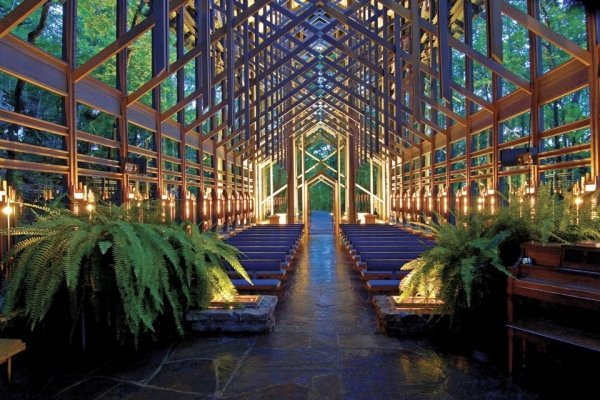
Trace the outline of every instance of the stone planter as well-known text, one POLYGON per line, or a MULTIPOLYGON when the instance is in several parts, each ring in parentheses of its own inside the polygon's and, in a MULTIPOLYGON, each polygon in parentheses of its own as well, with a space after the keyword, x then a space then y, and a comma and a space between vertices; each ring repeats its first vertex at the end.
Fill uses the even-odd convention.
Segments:
POLYGON ((259 306, 254 308, 232 308, 228 307, 199 310, 192 310, 187 313, 186 318, 191 324, 192 330, 196 332, 216 332, 239 333, 264 333, 272 331, 275 326, 275 308, 278 301, 277 296, 263 295, 259 306))
POLYGON ((525 257, 532 259, 533 264, 546 266, 557 267, 561 265, 561 254, 562 244, 558 243, 550 243, 528 242, 521 245, 521 246, 525 251, 525 257))
POLYGON ((430 333, 435 330, 439 315, 436 310, 436 305, 424 303, 420 304, 412 303, 408 299, 404 307, 397 307, 392 300, 394 296, 386 296, 381 295, 373 297, 372 302, 375 308, 377 319, 377 332, 389 335, 395 335, 418 334, 430 333))

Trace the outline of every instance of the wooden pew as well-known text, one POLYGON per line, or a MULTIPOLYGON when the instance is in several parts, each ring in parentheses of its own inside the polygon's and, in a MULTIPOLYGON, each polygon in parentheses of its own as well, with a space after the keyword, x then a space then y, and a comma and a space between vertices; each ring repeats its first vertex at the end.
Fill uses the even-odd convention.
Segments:
POLYGON ((531 315, 514 300, 518 298, 525 298, 541 304, 545 303, 571 307, 589 316, 590 321, 598 321, 600 315, 600 265, 597 265, 600 258, 600 249, 590 249, 585 246, 563 246, 559 267, 540 265, 522 264, 512 270, 513 276, 508 278, 507 294, 508 316, 507 330, 508 338, 508 369, 511 374, 514 367, 515 339, 520 339, 522 362, 524 360, 527 343, 565 345, 600 353, 600 330, 596 324, 594 330, 576 324, 585 324, 585 320, 568 320, 568 315, 559 315, 563 318, 558 319, 556 314, 544 315, 542 319, 537 315, 531 315), (574 263, 564 257, 570 253, 581 251, 581 258, 577 255, 574 263), (597 252, 592 256, 587 256, 592 252, 597 252))
POLYGON ((390 279, 388 280, 370 280, 366 282, 366 290, 371 294, 379 293, 398 294, 399 292, 399 287, 401 280, 397 279, 390 279))
POLYGON ((252 279, 252 285, 243 279, 232 279, 232 282, 238 291, 239 292, 254 294, 259 293, 266 293, 275 292, 279 291, 282 287, 282 282, 277 279, 252 279))
POLYGON ((17 354, 26 349, 26 344, 22 340, 18 339, 14 339, 0 338, 0 365, 6 362, 7 364, 7 380, 10 385, 12 377, 12 357, 17 354))

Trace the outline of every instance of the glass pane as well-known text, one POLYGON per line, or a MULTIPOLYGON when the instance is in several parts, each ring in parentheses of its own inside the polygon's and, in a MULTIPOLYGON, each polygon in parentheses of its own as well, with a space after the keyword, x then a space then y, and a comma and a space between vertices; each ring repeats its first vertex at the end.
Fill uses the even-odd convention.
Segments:
POLYGON ((64 124, 64 98, 61 96, 30 83, 18 79, 11 75, 0 72, 0 108, 58 124, 64 124))
POLYGON ((526 80, 530 80, 529 32, 526 28, 507 16, 503 15, 502 20, 503 52, 503 66, 526 80))
POLYGON ((77 128, 82 131, 95 135, 110 139, 116 139, 115 134, 117 123, 117 117, 88 106, 84 104, 78 103, 77 106, 77 128))
POLYGON ((139 147, 150 150, 155 150, 155 136, 154 132, 148 130, 133 124, 129 123, 128 126, 128 142, 130 145, 139 147))
POLYGON ((554 128, 566 124, 588 118, 590 114, 589 93, 589 88, 586 87, 582 89, 562 97, 552 102, 546 104, 542 106, 542 126, 544 130, 554 128))
POLYGON ((499 127, 500 131, 500 143, 503 143, 518 139, 530 135, 530 112, 528 111, 522 114, 500 123, 499 127))
MULTIPOLYGON (((55 0, 50 0, 13 29, 12 33, 16 36, 28 42, 58 58, 62 58, 63 53, 62 49, 63 23, 63 1, 55 0)), ((0 4, 0 18, 5 10, 11 9, 19 2, 10 1, 2 1, 0 4)))

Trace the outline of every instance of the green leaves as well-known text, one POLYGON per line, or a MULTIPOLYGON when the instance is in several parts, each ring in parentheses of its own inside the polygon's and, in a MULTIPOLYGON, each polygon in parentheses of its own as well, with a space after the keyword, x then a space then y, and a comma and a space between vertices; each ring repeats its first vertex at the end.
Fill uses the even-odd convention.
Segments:
POLYGON ((437 245, 423 253, 421 257, 407 264, 403 269, 411 270, 408 276, 404 278, 401 284, 401 298, 406 298, 410 296, 423 296, 437 298, 444 301, 441 312, 454 314, 459 311, 471 308, 475 297, 479 298, 485 294, 486 282, 492 272, 497 271, 503 274, 509 274, 500 259, 498 248, 503 241, 510 236, 511 232, 507 229, 498 232, 494 224, 495 216, 481 214, 472 214, 469 219, 458 217, 455 225, 444 222, 440 225, 433 228, 437 238, 437 245))
POLYGON ((248 280, 247 274, 239 263, 237 250, 221 241, 216 234, 201 234, 194 224, 164 225, 129 221, 127 212, 115 206, 106 209, 100 208, 94 218, 76 216, 65 210, 43 209, 33 226, 13 228, 11 235, 24 237, 11 249, 11 255, 16 257, 16 265, 7 290, 5 310, 8 314, 22 309, 32 331, 48 317, 51 308, 64 306, 59 300, 64 292, 74 313, 72 322, 74 327, 83 309, 93 311, 94 320, 102 321, 114 328, 117 338, 130 337, 135 344, 143 334, 155 332, 158 321, 169 321, 171 329, 182 335, 184 331, 184 314, 189 308, 207 305, 213 297, 232 298, 236 292, 223 267, 225 261, 248 280))
POLYGON ((535 200, 512 197, 506 206, 500 209, 498 214, 490 215, 471 210, 468 217, 457 216, 455 226, 444 221, 440 225, 426 226, 437 238, 437 245, 423 253, 422 257, 408 264, 405 269, 411 269, 409 275, 403 279, 400 289, 402 298, 417 295, 439 298, 444 301, 443 312, 455 314, 472 309, 474 305, 482 306, 494 285, 505 282, 502 276, 510 274, 507 268, 519 258, 519 244, 532 240, 542 242, 554 241, 563 242, 574 242, 587 239, 600 240, 600 223, 591 198, 585 198, 577 204, 572 194, 567 194, 563 197, 553 194, 549 186, 542 185, 539 189, 535 200))
POLYGON ((98 243, 98 246, 100 250, 102 255, 106 254, 106 253, 110 248, 112 245, 113 244, 109 241, 102 241, 98 243))

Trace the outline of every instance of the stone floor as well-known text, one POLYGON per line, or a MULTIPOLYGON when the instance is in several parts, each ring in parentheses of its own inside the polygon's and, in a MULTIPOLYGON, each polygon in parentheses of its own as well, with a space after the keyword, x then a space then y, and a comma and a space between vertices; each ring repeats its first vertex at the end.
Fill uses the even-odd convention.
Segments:
POLYGON ((562 398, 562 392, 538 391, 545 381, 512 383, 501 366, 445 349, 426 339, 393 338, 377 334, 373 310, 356 276, 352 273, 339 242, 331 233, 329 214, 317 215, 311 219, 316 229, 304 241, 297 255, 298 272, 288 280, 285 297, 278 306, 276 329, 269 334, 250 336, 196 337, 166 346, 135 353, 125 353, 91 357, 57 357, 32 351, 16 357, 13 364, 13 384, 8 386, 4 377, 0 378, 0 399, 245 399, 316 399, 517 399, 562 398))

